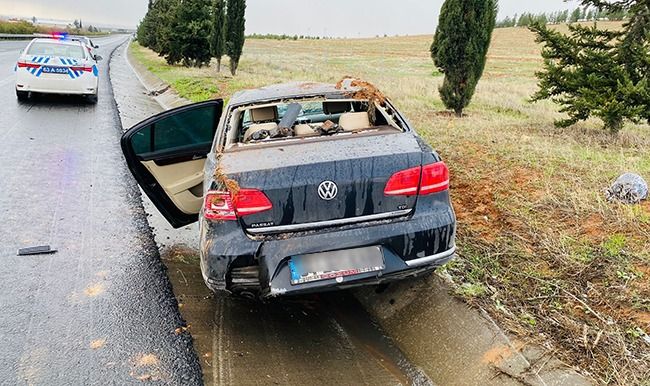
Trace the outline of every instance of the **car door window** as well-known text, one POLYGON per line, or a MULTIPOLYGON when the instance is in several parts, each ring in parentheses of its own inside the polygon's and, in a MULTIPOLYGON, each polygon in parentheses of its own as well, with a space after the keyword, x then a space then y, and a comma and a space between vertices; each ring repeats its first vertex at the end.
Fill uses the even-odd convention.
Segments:
POLYGON ((162 119, 148 126, 143 128, 134 135, 131 141, 134 152, 137 154, 165 152, 183 149, 183 148, 207 146, 211 145, 214 136, 215 126, 216 112, 214 108, 198 108, 186 111, 162 119))

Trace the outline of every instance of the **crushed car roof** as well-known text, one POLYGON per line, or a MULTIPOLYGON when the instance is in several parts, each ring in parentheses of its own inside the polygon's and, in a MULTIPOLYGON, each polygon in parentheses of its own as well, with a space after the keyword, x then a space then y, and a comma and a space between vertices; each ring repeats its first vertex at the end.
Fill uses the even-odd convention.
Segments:
POLYGON ((279 100, 287 98, 295 98, 315 96, 323 96, 336 98, 340 98, 348 93, 359 91, 359 88, 344 84, 341 89, 337 89, 336 85, 332 84, 312 82, 292 82, 280 84, 272 85, 256 89, 244 90, 235 93, 229 102, 234 105, 241 105, 270 100, 279 100))

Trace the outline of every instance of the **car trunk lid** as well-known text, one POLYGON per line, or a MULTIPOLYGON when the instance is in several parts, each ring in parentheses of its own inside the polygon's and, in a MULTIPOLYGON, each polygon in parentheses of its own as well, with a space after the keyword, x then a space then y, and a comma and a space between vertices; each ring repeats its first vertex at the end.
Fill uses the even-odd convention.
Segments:
POLYGON ((239 182, 240 187, 258 189, 264 192, 274 207, 270 210, 241 218, 242 225, 249 233, 258 234, 293 232, 338 225, 384 219, 409 213, 415 205, 416 196, 385 196, 384 189, 387 181, 396 172, 422 165, 422 152, 414 136, 409 133, 391 133, 376 135, 354 135, 303 141, 296 144, 279 144, 275 146, 258 146, 225 153, 221 159, 221 167, 229 177, 239 182))

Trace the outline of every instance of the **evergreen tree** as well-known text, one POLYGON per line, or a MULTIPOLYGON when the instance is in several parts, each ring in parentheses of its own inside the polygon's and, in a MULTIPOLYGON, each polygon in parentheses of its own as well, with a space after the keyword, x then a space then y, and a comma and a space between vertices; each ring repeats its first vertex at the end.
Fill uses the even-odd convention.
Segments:
POLYGON ((175 10, 178 5, 180 0, 149 0, 148 11, 138 27, 137 32, 137 39, 140 44, 153 50, 162 56, 166 56, 169 52, 169 43, 172 30, 171 24, 174 18, 175 10))
POLYGON ((567 23, 569 19, 569 12, 568 10, 564 10, 561 15, 559 21, 561 23, 567 23))
POLYGON ((210 39, 212 56, 217 59, 217 72, 220 72, 221 68, 221 61, 226 49, 226 7, 225 0, 214 0, 212 11, 212 27, 210 39))
POLYGON ((528 27, 532 22, 532 14, 528 13, 523 13, 520 18, 518 22, 518 26, 528 27))
POLYGON ((152 16, 153 0, 149 0, 148 5, 148 9, 146 14, 142 21, 138 25, 136 33, 136 37, 139 44, 145 47, 151 48, 152 43, 155 39, 153 35, 152 16))
POLYGON ((431 49, 431 54, 435 64, 445 76, 443 83, 439 91, 443 102, 448 109, 453 109, 457 116, 462 116, 463 109, 469 104, 485 67, 486 57, 496 20, 497 10, 496 0, 446 0, 442 7, 438 26, 431 49))
POLYGON ((615 134, 623 127, 625 118, 637 123, 643 120, 650 122, 650 81, 648 77, 650 69, 650 0, 625 0, 604 5, 598 0, 585 0, 582 5, 592 5, 608 11, 630 11, 630 19, 621 31, 600 30, 594 27, 570 26, 570 35, 548 30, 545 26, 537 25, 531 28, 537 35, 537 41, 545 45, 542 54, 545 60, 544 69, 537 74, 540 88, 533 96, 532 101, 549 99, 561 105, 560 112, 567 113, 569 117, 555 123, 561 127, 566 127, 593 116, 600 118, 604 123, 604 128, 615 134), (623 8, 616 9, 615 5, 623 8))
POLYGON ((166 60, 171 64, 181 62, 186 66, 195 66, 200 67, 209 63, 212 57, 210 46, 210 4, 202 0, 183 0, 179 7, 175 7, 173 17, 170 26, 170 32, 167 36, 168 42, 167 52, 164 52, 166 60))
POLYGON ((242 53, 245 40, 245 20, 246 0, 227 0, 227 12, 226 35, 227 40, 226 47, 226 52, 230 59, 230 69, 233 76, 235 75, 238 67, 240 58, 242 53))
POLYGON ((569 17, 569 22, 572 23, 578 22, 581 18, 582 12, 580 8, 576 8, 571 14, 570 19, 569 17))
POLYGON ((153 44, 150 48, 157 52, 160 56, 168 56, 171 52, 171 42, 177 32, 173 25, 176 15, 177 10, 181 5, 181 0, 155 0, 153 6, 152 19, 151 21, 153 33, 153 44))

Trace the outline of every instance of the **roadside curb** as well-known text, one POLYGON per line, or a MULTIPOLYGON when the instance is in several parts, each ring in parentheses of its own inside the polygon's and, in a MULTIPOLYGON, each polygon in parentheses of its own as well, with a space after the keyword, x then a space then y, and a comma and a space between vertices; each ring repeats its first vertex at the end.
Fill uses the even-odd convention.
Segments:
POLYGON ((132 40, 129 40, 125 46, 125 58, 128 65, 133 71, 139 81, 147 91, 147 95, 157 102, 164 110, 168 110, 185 105, 190 104, 191 101, 180 96, 170 85, 159 78, 145 67, 139 62, 131 57, 130 48, 132 40))
POLYGON ((395 342, 412 364, 418 367, 437 384, 527 385, 535 386, 566 385, 586 386, 592 384, 570 367, 553 357, 553 352, 510 338, 484 310, 472 308, 449 293, 453 291, 449 283, 439 275, 434 274, 428 277, 422 277, 391 284, 384 292, 378 294, 371 288, 365 288, 355 291, 354 295, 368 312, 395 342))

